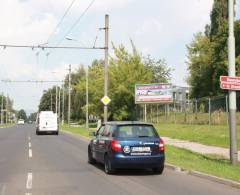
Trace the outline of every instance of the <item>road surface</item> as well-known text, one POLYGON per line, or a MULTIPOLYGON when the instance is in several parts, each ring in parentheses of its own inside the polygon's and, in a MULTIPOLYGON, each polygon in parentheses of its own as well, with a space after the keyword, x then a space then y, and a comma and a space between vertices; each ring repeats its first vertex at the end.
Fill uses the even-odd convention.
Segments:
POLYGON ((44 135, 36 136, 35 133, 34 125, 20 125, 6 129, 0 129, 0 195, 94 195, 92 194, 101 195, 154 195, 158 194, 163 195, 225 195, 240 195, 240 190, 232 187, 182 173, 166 169, 162 175, 152 175, 150 171, 145 170, 127 170, 121 171, 116 175, 106 175, 103 170, 103 165, 92 166, 87 163, 87 141, 61 132, 59 136, 53 135, 44 135))

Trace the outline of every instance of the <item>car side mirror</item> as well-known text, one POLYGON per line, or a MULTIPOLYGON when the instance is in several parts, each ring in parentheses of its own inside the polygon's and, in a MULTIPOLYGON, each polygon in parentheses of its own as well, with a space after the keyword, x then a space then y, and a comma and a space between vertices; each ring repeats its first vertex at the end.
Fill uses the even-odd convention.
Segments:
POLYGON ((89 132, 89 136, 94 137, 96 136, 96 132, 92 131, 94 132, 89 132))

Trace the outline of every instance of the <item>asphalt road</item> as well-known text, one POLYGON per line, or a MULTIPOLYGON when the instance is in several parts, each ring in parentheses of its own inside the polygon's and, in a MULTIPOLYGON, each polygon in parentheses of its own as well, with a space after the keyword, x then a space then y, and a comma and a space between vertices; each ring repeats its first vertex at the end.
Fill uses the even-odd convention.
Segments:
POLYGON ((92 166, 87 163, 87 141, 61 132, 59 136, 53 135, 44 135, 36 136, 34 126, 32 125, 23 125, 14 127, 7 129, 0 129, 0 195, 94 195, 116 195, 120 194, 125 195, 153 195, 157 194, 164 195, 224 195, 240 195, 240 189, 238 189, 182 173, 166 169, 162 175, 153 175, 149 170, 125 170, 121 171, 116 175, 106 175, 103 170, 103 165, 92 166))

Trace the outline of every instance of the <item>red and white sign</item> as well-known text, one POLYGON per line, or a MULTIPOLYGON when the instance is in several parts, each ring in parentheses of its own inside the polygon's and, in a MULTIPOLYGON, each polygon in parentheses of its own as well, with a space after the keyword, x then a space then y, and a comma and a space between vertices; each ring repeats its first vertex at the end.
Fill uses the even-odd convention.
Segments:
POLYGON ((222 76, 220 76, 220 83, 221 81, 220 85, 221 89, 236 90, 240 90, 240 77, 223 76, 222 76))

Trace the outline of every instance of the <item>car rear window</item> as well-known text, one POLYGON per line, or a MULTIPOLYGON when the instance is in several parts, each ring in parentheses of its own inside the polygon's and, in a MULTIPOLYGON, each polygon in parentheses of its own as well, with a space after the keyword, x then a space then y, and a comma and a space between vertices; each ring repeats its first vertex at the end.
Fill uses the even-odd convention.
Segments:
POLYGON ((158 137, 158 135, 156 131, 153 126, 149 125, 120 125, 122 126, 118 126, 116 134, 117 134, 117 137, 122 138, 131 138, 148 137, 158 137))

